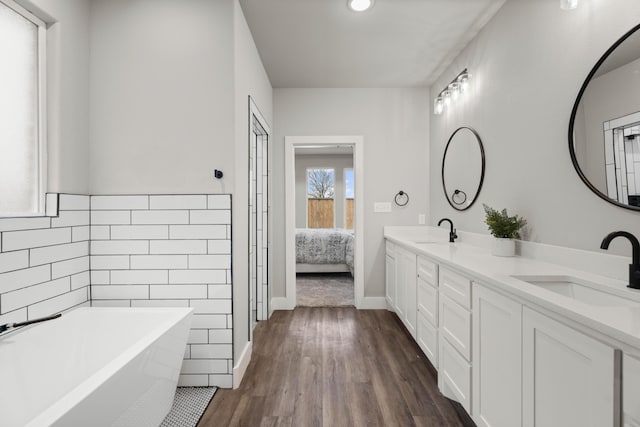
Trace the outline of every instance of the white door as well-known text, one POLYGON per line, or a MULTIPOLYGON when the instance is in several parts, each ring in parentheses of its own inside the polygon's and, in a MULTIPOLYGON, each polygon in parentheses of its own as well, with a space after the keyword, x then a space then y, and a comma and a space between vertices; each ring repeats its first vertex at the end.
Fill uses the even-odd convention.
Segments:
POLYGON ((620 408, 619 395, 616 391, 615 364, 616 357, 614 349, 559 322, 525 307, 523 313, 523 425, 527 427, 599 427, 618 426, 620 419, 620 408))
POLYGON ((399 318, 404 321, 406 306, 406 270, 403 266, 404 261, 404 250, 400 248, 396 248, 395 257, 396 264, 395 267, 395 284, 396 288, 395 311, 399 318))
POLYGON ((522 424, 522 329, 522 305, 481 285, 474 283, 472 296, 473 302, 472 328, 473 392, 472 396, 473 418, 478 426, 489 427, 516 427, 522 424))

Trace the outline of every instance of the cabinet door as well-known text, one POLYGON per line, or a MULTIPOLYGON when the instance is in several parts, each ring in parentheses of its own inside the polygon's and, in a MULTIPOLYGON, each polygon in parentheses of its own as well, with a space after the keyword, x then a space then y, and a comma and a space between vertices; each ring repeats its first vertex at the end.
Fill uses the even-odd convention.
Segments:
POLYGON ((473 292, 472 342, 473 354, 473 392, 472 396, 474 420, 478 426, 491 427, 513 427, 520 426, 522 422, 522 414, 521 409, 522 397, 522 305, 481 285, 474 283, 473 292))
POLYGON ((405 271, 403 275, 405 279, 405 298, 406 304, 404 321, 405 325, 413 338, 416 339, 417 311, 417 282, 416 259, 416 255, 410 252, 403 252, 403 263, 402 267, 405 271))
POLYGON ((623 368, 623 375, 622 379, 623 387, 623 423, 624 427, 640 427, 640 360, 625 355, 622 362, 623 368))
POLYGON ((615 389, 615 353, 614 349, 550 318, 525 307, 523 313, 523 425, 527 427, 572 427, 602 427, 619 425, 620 404, 615 389))
POLYGON ((471 413, 471 364, 466 360, 452 347, 448 341, 440 339, 439 344, 438 375, 438 386, 443 395, 460 403, 468 413, 471 413))
POLYGON ((432 324, 420 311, 418 311, 417 318, 417 324, 416 341, 431 363, 437 370, 438 367, 438 332, 437 327, 432 324))
POLYGON ((396 266, 394 258, 387 254, 385 257, 385 290, 387 303, 387 307, 392 310, 395 308, 396 281, 396 266))

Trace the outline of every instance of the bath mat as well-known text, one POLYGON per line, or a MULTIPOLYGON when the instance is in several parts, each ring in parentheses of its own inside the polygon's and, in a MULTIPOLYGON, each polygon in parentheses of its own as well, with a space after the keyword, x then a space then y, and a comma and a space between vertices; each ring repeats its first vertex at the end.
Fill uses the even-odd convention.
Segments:
POLYGON ((216 387, 178 387, 176 393, 171 411, 166 416, 160 427, 195 427, 203 414, 214 395, 217 389, 216 387))

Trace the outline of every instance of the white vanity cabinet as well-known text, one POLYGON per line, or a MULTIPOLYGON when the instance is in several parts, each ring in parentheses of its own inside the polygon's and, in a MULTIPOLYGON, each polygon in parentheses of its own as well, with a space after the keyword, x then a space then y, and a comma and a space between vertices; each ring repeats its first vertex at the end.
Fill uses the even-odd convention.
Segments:
POLYGON ((459 402, 467 412, 471 414, 471 281, 466 277, 444 266, 440 266, 438 275, 439 295, 439 355, 438 384, 439 388, 444 395, 459 402))
POLYGON ((622 361, 623 383, 623 389, 622 393, 623 405, 622 409, 623 417, 623 427, 640 427, 640 360, 625 354, 622 361))
POLYGON ((385 294, 387 306, 391 308, 395 308, 396 292, 396 272, 395 251, 396 245, 387 241, 385 251, 385 294))
POLYGON ((400 247, 396 247, 395 252, 395 269, 396 305, 396 312, 413 338, 416 339, 417 307, 416 294, 417 296, 416 254, 400 247))
POLYGON ((556 426, 597 427, 618 426, 620 419, 620 409, 617 403, 615 366, 616 354, 614 349, 551 318, 525 307, 523 311, 523 427, 537 427, 556 426))
POLYGON ((438 268, 437 264, 421 256, 417 256, 417 323, 416 340, 418 344, 435 368, 438 369, 438 281, 437 272, 438 268))
POLYGON ((523 305, 481 284, 473 282, 473 316, 472 320, 473 328, 472 352, 473 370, 473 391, 472 395, 473 419, 479 427, 516 427, 522 425, 522 375, 522 315, 523 305))

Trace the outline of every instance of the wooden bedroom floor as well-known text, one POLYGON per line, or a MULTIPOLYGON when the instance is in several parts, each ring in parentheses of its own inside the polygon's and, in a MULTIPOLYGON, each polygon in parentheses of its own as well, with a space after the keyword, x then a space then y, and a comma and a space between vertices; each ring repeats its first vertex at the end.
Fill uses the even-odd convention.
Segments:
POLYGON ((456 426, 468 425, 468 419, 459 418, 455 406, 437 391, 435 371, 393 314, 384 310, 358 311, 353 308, 302 307, 291 311, 276 311, 270 320, 259 323, 255 330, 252 359, 239 390, 218 390, 197 427, 214 426, 456 426))

